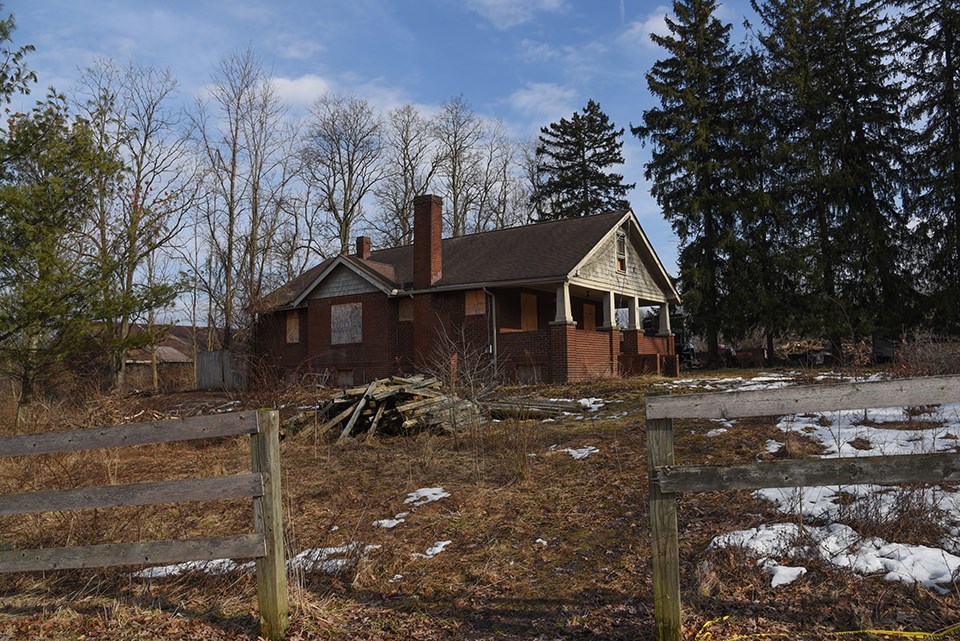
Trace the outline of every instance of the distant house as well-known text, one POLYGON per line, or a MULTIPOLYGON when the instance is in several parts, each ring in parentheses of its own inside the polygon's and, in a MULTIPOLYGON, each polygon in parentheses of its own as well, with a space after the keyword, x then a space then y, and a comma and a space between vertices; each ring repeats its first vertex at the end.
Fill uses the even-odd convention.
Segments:
MULTIPOLYGON (((176 390, 193 389, 195 382, 195 365, 194 360, 199 346, 206 344, 206 329, 189 326, 173 325, 160 328, 160 337, 155 346, 148 346, 128 351, 126 355, 126 385, 128 389, 138 389, 145 390, 154 388, 153 358, 155 353, 157 364, 157 387, 166 390, 176 390)), ((148 331, 146 326, 138 323, 131 326, 131 335, 143 334, 148 331)))
POLYGON ((438 196, 422 196, 415 200, 414 244, 372 252, 370 237, 357 238, 356 253, 325 260, 268 296, 267 311, 257 317, 254 348, 266 365, 282 372, 305 371, 329 373, 331 381, 347 386, 400 372, 422 371, 447 356, 442 352, 458 345, 483 352, 496 362, 501 377, 530 381, 571 381, 645 371, 675 373, 678 368, 669 322, 669 305, 679 303, 679 296, 633 213, 621 211, 442 239, 442 202, 438 196), (660 330, 646 336, 641 328, 640 308, 649 306, 660 306, 660 330), (626 309, 627 327, 620 330, 616 323, 616 309, 626 309))

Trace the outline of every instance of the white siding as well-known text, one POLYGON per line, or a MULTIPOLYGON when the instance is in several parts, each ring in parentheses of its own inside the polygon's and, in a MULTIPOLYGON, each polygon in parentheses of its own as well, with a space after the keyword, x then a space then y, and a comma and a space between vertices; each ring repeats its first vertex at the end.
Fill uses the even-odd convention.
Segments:
POLYGON ((660 301, 664 300, 664 294, 657 285, 655 280, 641 260, 640 255, 628 233, 627 240, 627 257, 626 272, 622 272, 617 269, 616 254, 616 236, 611 236, 590 260, 580 268, 579 275, 572 282, 600 289, 610 290, 620 293, 639 296, 649 300, 660 301))

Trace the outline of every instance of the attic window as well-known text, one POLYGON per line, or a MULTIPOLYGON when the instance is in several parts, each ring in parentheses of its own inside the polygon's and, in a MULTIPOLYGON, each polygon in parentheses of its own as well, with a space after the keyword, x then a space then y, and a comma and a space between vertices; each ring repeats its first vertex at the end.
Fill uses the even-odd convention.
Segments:
POLYGON ((617 271, 622 272, 626 272, 626 235, 622 232, 618 232, 616 238, 616 259, 617 271))

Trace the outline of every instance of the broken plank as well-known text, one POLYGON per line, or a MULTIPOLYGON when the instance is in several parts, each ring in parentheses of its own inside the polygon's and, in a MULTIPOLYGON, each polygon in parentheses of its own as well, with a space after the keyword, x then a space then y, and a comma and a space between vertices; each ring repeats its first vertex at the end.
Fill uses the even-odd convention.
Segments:
POLYGON ((341 442, 348 438, 351 431, 369 400, 370 395, 379 384, 377 379, 370 383, 357 404, 355 410, 338 438, 338 442, 341 442))
POLYGON ((385 407, 384 403, 379 404, 375 415, 366 434, 366 438, 369 439, 375 434, 376 428, 383 414, 385 407))
POLYGON ((448 398, 445 396, 441 396, 439 397, 434 397, 408 402, 401 405, 397 406, 396 410, 403 413, 419 408, 444 402, 448 398))
POLYGON ((318 436, 322 435, 334 426, 338 424, 349 416, 355 410, 355 405, 351 404, 345 409, 333 418, 325 422, 319 427, 312 427, 304 430, 297 435, 297 438, 301 438, 315 431, 317 432, 318 436))

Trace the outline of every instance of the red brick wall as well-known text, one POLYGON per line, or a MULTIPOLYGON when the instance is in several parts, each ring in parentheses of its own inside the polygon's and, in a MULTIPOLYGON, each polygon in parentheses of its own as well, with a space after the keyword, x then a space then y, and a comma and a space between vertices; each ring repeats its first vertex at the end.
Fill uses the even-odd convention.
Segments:
POLYGON ((568 338, 568 361, 567 365, 568 379, 572 381, 603 377, 618 376, 618 367, 620 347, 619 330, 597 331, 574 330, 568 338))
POLYGON ((551 358, 553 351, 552 335, 550 331, 531 331, 502 333, 498 335, 497 347, 500 370, 507 380, 519 380, 521 371, 531 378, 537 372, 539 380, 553 380, 551 358))
POLYGON ((674 336, 646 336, 642 330, 623 330, 623 351, 627 354, 674 354, 674 336))
POLYGON ((287 310, 260 315, 255 326, 253 352, 258 356, 260 363, 267 371, 280 372, 292 372, 302 367, 305 363, 307 351, 306 338, 306 310, 297 310, 300 317, 300 341, 296 343, 286 343, 286 326, 287 310))
POLYGON ((313 371, 332 370, 353 370, 355 384, 391 375, 398 371, 398 303, 381 293, 377 292, 326 299, 311 299, 308 304, 307 337, 307 356, 313 371), (362 343, 331 345, 331 305, 362 303, 362 343))
POLYGON ((498 349, 504 374, 509 377, 517 377, 522 367, 538 367, 544 380, 556 382, 574 381, 619 375, 619 334, 617 330, 600 332, 579 330, 575 325, 549 325, 548 331, 515 332, 501 333, 498 337, 498 349))
POLYGON ((440 360, 445 359, 455 353, 463 354, 484 351, 491 340, 489 323, 491 317, 487 314, 465 315, 465 292, 448 292, 415 297, 414 337, 417 353, 415 360, 422 367, 430 368, 440 366, 440 360), (421 323, 420 318, 417 314, 416 298, 429 299, 428 322, 421 323), (424 352, 420 345, 430 344, 430 351, 424 352))

